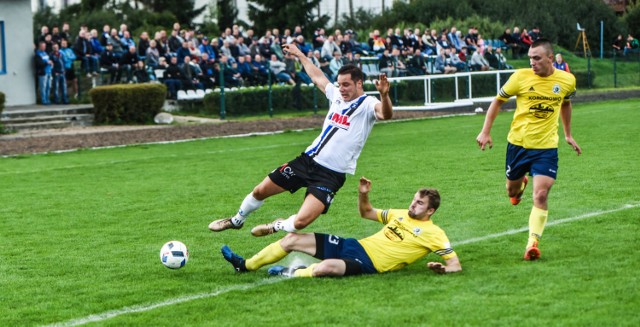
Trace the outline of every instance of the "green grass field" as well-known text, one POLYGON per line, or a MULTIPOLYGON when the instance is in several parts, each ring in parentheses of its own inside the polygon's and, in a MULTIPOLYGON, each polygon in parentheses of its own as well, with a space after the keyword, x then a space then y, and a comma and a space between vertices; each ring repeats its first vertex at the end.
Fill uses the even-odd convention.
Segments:
MULTIPOLYGON (((359 238, 375 233, 382 225, 357 217, 357 179, 363 174, 374 181, 370 199, 377 208, 406 208, 415 191, 422 186, 439 188, 443 204, 432 219, 446 231, 462 262, 463 272, 453 275, 437 276, 425 268, 426 261, 441 260, 433 253, 401 271, 386 274, 332 279, 293 279, 268 277, 265 270, 238 275, 221 256, 218 249, 225 243, 241 255, 249 256, 284 234, 255 239, 248 231, 255 225, 296 213, 304 192, 271 198, 248 219, 245 229, 214 234, 206 229, 210 220, 235 213, 241 200, 269 171, 300 153, 317 134, 318 130, 255 137, 214 139, 164 145, 149 145, 0 159, 1 198, 0 227, 3 243, 0 253, 0 326, 73 325, 88 323, 110 326, 315 326, 324 325, 337 326, 640 326, 638 237, 640 209, 639 181, 640 99, 575 105, 572 132, 585 153, 578 158, 564 142, 560 147, 560 174, 550 196, 550 218, 541 245, 542 259, 535 262, 522 262, 531 197, 531 187, 520 206, 512 207, 504 190, 504 156, 511 113, 500 114, 493 129, 494 149, 482 153, 474 142, 485 116, 466 116, 380 124, 375 127, 359 161, 356 176, 350 176, 327 215, 321 217, 306 230, 359 238), (191 258, 186 267, 176 271, 163 267, 157 255, 162 244, 175 238, 189 246, 191 258)), ((310 262, 307 256, 291 255, 285 263, 310 262)))

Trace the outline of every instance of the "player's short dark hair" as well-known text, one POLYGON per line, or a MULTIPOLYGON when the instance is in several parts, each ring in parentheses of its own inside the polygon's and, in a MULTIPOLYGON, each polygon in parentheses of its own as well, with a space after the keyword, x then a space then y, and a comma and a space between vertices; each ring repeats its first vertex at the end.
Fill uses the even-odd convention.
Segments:
POLYGON ((359 81, 363 81, 364 79, 364 75, 360 68, 353 64, 346 64, 341 67, 338 72, 338 75, 344 75, 349 74, 354 83, 356 83, 359 81))
POLYGON ((553 54, 553 47, 552 42, 545 38, 539 38, 539 39, 533 42, 531 46, 531 48, 535 48, 541 46, 543 46, 546 50, 548 55, 553 54))
POLYGON ((428 202, 428 209, 433 207, 434 211, 438 209, 440 204, 440 197, 439 192, 435 189, 431 189, 423 188, 418 191, 420 195, 420 197, 427 197, 429 201, 428 202))

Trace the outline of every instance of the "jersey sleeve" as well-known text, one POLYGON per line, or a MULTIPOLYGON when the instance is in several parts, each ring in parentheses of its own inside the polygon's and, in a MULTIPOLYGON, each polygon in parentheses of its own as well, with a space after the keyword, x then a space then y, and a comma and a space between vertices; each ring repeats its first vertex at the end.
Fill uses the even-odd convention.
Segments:
POLYGON ((573 74, 569 74, 571 79, 570 86, 570 91, 568 92, 567 93, 563 100, 563 102, 570 102, 573 97, 575 96, 576 92, 576 80, 574 75, 573 74))
POLYGON ((383 210, 376 209, 376 211, 377 217, 379 222, 386 225, 389 221, 389 209, 383 210))
POLYGON ((433 237, 430 245, 429 246, 430 250, 431 250, 445 260, 452 258, 457 257, 457 255, 451 246, 446 234, 442 231, 439 235, 433 237))
POLYGON ((506 101, 513 96, 517 95, 519 88, 519 83, 520 79, 518 75, 519 75, 519 70, 513 73, 508 80, 501 88, 497 96, 498 100, 506 101))
POLYGON ((337 89, 334 84, 330 83, 327 83, 325 89, 325 94, 327 99, 332 103, 337 92, 337 89))

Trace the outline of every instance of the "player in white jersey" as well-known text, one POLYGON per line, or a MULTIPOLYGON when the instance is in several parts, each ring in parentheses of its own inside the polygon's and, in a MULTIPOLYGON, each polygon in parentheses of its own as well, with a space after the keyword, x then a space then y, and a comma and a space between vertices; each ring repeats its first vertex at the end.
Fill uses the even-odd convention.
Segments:
POLYGON ((216 220, 209 224, 209 229, 216 232, 228 229, 240 229, 248 215, 259 208, 268 197, 288 191, 292 193, 303 187, 307 188, 304 201, 298 212, 287 219, 277 219, 270 223, 257 226, 250 231, 255 236, 263 236, 282 230, 293 232, 304 228, 310 224, 321 214, 326 213, 336 193, 344 184, 347 173, 354 174, 358 157, 376 120, 386 120, 392 118, 392 104, 389 94, 389 84, 385 74, 381 75, 375 85, 380 95, 380 99, 365 94, 363 88, 364 73, 355 65, 344 65, 338 72, 338 87, 334 86, 325 76, 323 72, 317 67, 293 44, 285 44, 282 49, 298 58, 316 86, 324 93, 331 102, 331 106, 325 119, 321 133, 300 156, 274 170, 246 196, 235 216, 216 220))

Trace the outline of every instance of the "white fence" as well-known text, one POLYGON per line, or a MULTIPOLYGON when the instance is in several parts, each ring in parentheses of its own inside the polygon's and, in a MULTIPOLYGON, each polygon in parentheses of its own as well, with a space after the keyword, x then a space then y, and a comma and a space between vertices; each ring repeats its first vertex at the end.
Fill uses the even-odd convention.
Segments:
MULTIPOLYGON (((412 81, 423 81, 424 99, 423 105, 411 106, 394 106, 394 110, 431 110, 467 106, 473 105, 478 102, 490 102, 495 96, 485 97, 474 97, 473 92, 473 79, 478 76, 495 75, 495 82, 494 86, 489 86, 483 85, 483 88, 491 87, 495 87, 493 94, 496 95, 499 91, 506 79, 501 78, 501 75, 506 74, 510 75, 516 70, 491 70, 493 71, 475 72, 461 72, 453 74, 440 75, 428 75, 404 77, 397 77, 389 78, 393 93, 393 85, 395 82, 412 81), (455 89, 455 100, 452 102, 432 102, 432 96, 434 91, 432 85, 432 81, 445 79, 454 79, 455 89), (460 82, 461 77, 466 79, 466 88, 467 92, 466 96, 460 97, 460 84, 465 82, 460 82)), ((366 94, 377 94, 377 91, 371 91, 366 94)))

